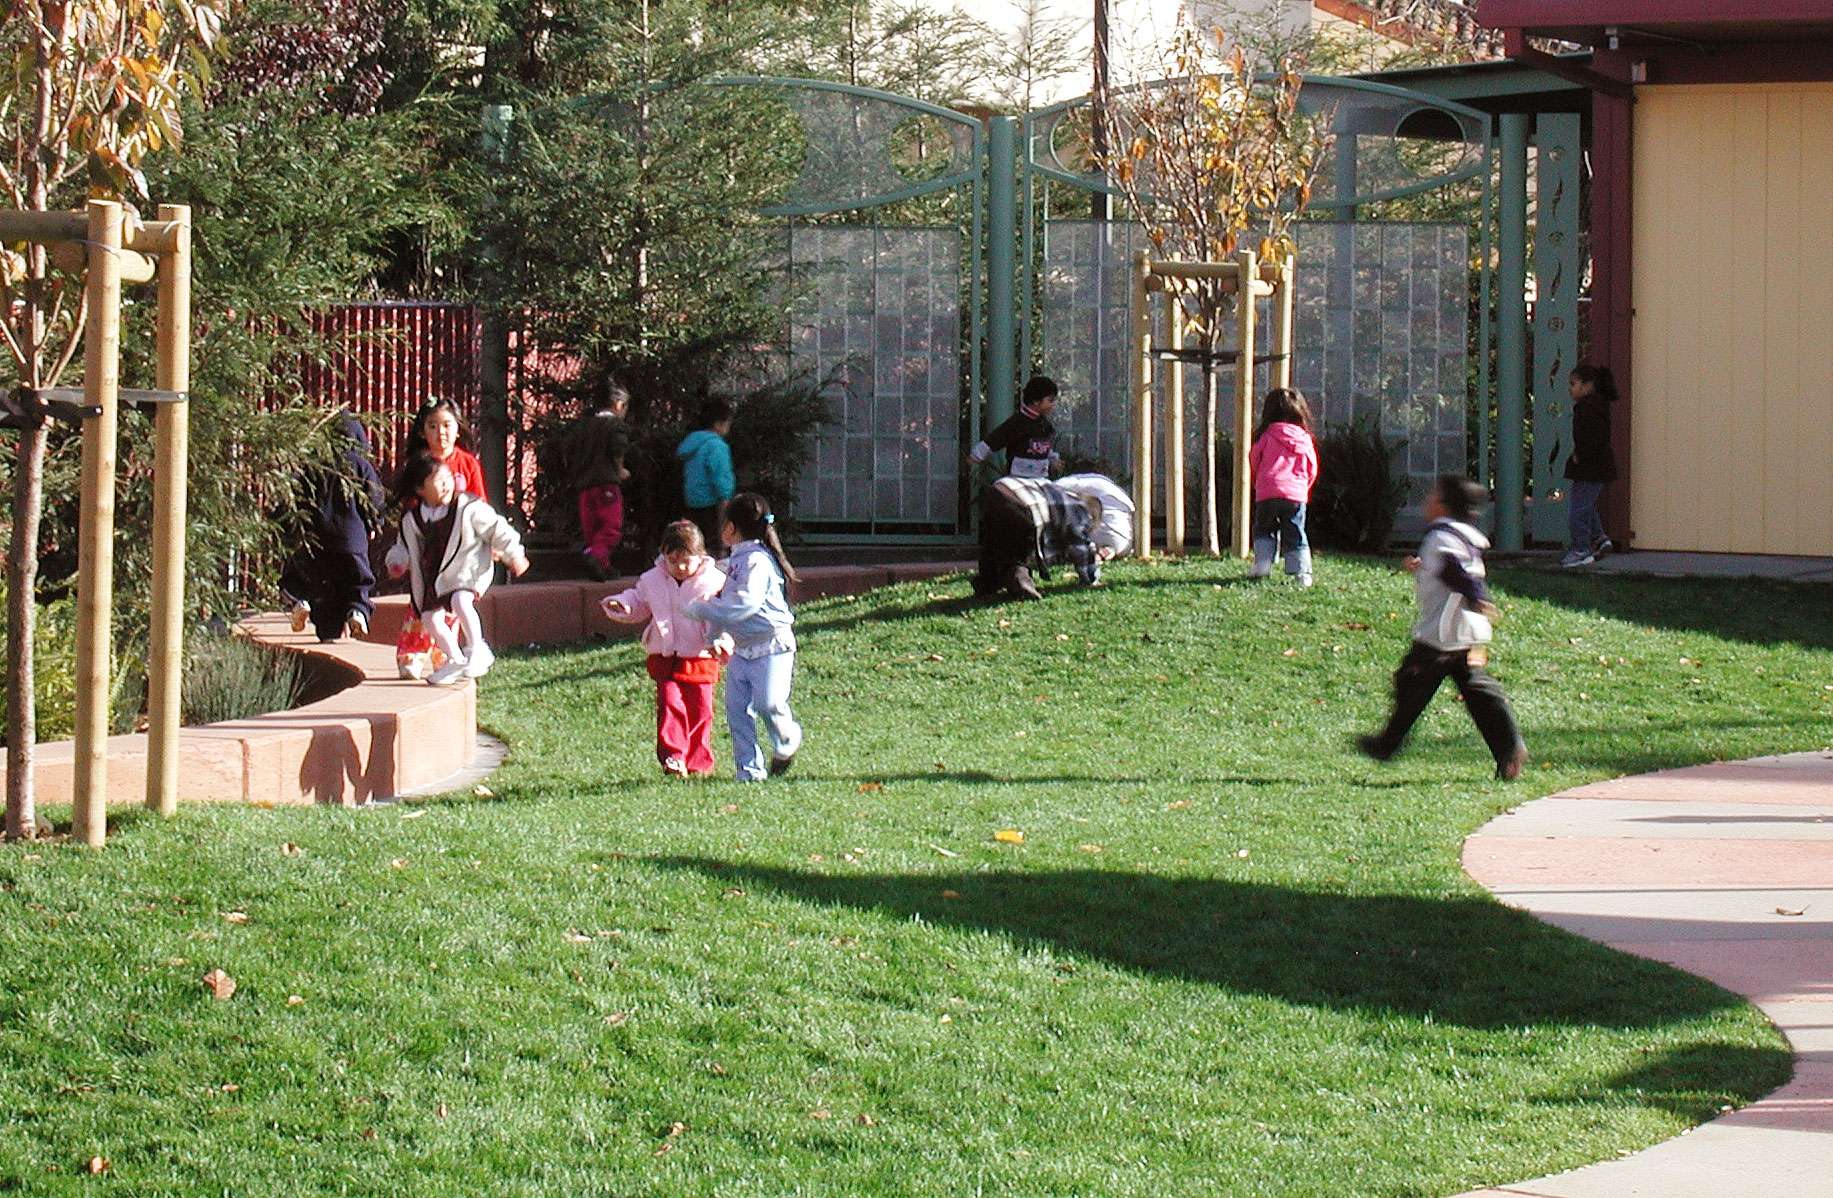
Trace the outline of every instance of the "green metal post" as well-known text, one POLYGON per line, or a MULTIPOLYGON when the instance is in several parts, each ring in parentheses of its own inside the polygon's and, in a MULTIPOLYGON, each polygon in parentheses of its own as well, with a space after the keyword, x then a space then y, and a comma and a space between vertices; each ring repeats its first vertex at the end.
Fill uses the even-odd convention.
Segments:
POLYGON ((989 146, 987 332, 986 400, 988 426, 996 426, 1015 410, 1015 259, 1017 227, 1016 120, 1010 116, 991 117, 989 146))
POLYGON ((1518 550, 1523 546, 1526 392, 1526 305, 1525 301, 1527 226, 1526 218, 1528 115, 1507 113, 1501 117, 1501 181, 1499 201, 1499 253, 1497 321, 1498 402, 1496 437, 1496 545, 1503 550, 1518 550))
POLYGON ((1533 254, 1536 299, 1534 312, 1531 380, 1533 441, 1532 468, 1528 482, 1534 499, 1527 532, 1535 541, 1563 541, 1567 534, 1564 463, 1570 448, 1570 404, 1567 375, 1578 362, 1578 295, 1580 278, 1581 122, 1577 113, 1542 113, 1536 118, 1534 135, 1536 202, 1533 254))

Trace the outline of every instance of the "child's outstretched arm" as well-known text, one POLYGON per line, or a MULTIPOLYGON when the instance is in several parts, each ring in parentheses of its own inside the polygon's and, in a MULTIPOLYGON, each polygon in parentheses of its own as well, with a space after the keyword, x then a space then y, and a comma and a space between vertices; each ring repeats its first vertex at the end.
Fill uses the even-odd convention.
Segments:
POLYGON ((762 610, 769 594, 768 570, 752 565, 740 576, 735 573, 728 574, 727 583, 719 595, 711 599, 692 601, 685 609, 687 616, 720 626, 728 626, 737 623, 762 610))
POLYGON ((651 616, 651 609, 641 596, 638 588, 633 587, 618 594, 604 596, 600 602, 601 609, 608 618, 618 622, 631 623, 647 621, 651 616))
POLYGON ((505 564, 513 575, 519 576, 527 571, 529 564, 519 536, 515 530, 501 514, 485 505, 481 513, 484 523, 479 531, 491 547, 492 556, 505 564))

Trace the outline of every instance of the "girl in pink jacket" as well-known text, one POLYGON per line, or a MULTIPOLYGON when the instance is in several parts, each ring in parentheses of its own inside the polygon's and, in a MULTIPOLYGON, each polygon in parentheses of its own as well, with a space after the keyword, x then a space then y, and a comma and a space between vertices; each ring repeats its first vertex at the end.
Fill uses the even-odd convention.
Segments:
POLYGON ((1249 457, 1254 499, 1252 529, 1254 561, 1250 576, 1264 579, 1270 572, 1274 557, 1283 552, 1285 568, 1304 588, 1313 585, 1312 566, 1305 525, 1310 493, 1318 475, 1318 459, 1311 431, 1312 421, 1307 402, 1297 389, 1275 388, 1265 398, 1262 418, 1249 457))
POLYGON ((657 685, 657 758, 666 774, 679 777, 711 774, 715 767, 711 738, 714 691, 722 662, 730 653, 730 637, 709 638, 703 623, 684 614, 689 602, 714 598, 724 586, 725 576, 706 553, 703 536, 692 520, 675 521, 664 530, 657 562, 629 591, 602 599, 601 608, 610 619, 627 623, 647 621, 642 633, 648 672, 657 685))

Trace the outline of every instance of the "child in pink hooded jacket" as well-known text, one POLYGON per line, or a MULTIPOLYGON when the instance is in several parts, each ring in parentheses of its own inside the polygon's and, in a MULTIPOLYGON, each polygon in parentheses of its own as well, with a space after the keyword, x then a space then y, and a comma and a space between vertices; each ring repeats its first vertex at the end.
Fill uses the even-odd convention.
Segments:
POLYGON ((657 563, 640 577, 635 587, 601 601, 601 608, 610 619, 627 623, 647 621, 642 633, 648 672, 657 685, 657 758, 666 774, 681 777, 711 774, 716 766, 711 745, 713 699, 722 661, 730 655, 730 637, 709 638, 703 623, 684 614, 690 602, 714 598, 725 584, 725 575, 706 553, 703 536, 692 520, 675 521, 664 530, 657 563))
POLYGON ((1311 490, 1318 476, 1318 458, 1311 431, 1312 419, 1305 397, 1296 389, 1276 388, 1268 393, 1249 458, 1254 498, 1252 531, 1254 558, 1251 577, 1264 578, 1270 573, 1273 559, 1283 552, 1286 572, 1295 576, 1302 587, 1312 586, 1312 565, 1305 524, 1311 490))

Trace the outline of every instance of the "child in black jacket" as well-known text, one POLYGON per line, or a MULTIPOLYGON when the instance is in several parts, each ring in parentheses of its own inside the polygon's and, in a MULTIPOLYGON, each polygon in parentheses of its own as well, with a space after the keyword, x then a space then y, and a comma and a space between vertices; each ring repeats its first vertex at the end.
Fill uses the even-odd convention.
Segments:
POLYGON ((369 455, 368 433, 353 415, 343 413, 338 434, 344 443, 340 468, 313 467, 306 477, 299 500, 302 542, 287 560, 280 581, 283 602, 289 606, 293 632, 302 632, 310 621, 321 642, 333 642, 346 632, 355 637, 365 634, 374 609, 371 596, 375 581, 369 558, 369 539, 382 504, 382 483, 369 455))
POLYGON ((1569 548, 1560 563, 1567 568, 1589 565, 1614 547, 1605 533, 1598 509, 1608 484, 1618 477, 1611 445, 1611 405, 1618 397, 1613 377, 1607 368, 1580 364, 1569 375, 1570 395, 1574 402, 1572 418, 1572 451, 1565 469, 1565 476, 1571 483, 1568 500, 1569 548))

